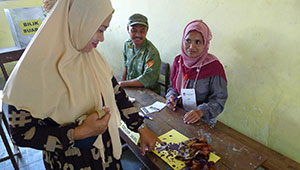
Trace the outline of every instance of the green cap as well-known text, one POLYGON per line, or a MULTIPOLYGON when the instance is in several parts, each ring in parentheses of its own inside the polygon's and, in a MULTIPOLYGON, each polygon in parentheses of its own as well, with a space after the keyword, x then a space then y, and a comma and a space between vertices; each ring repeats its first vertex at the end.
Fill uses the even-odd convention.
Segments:
POLYGON ((143 16, 145 15, 139 14, 133 14, 133 15, 129 17, 129 20, 128 25, 131 26, 136 24, 140 24, 145 26, 148 27, 148 21, 147 17, 143 16))

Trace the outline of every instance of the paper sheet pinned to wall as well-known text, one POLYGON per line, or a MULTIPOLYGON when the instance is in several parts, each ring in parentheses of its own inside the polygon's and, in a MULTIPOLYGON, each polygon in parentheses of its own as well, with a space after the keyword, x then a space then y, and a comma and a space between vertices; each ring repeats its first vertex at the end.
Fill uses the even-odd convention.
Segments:
MULTIPOLYGON (((185 167, 185 166, 184 162, 179 160, 175 159, 176 153, 174 153, 174 151, 169 152, 164 150, 165 151, 158 152, 156 149, 152 151, 167 163, 174 169, 176 170, 180 170, 185 167)), ((159 139, 168 144, 171 143, 179 143, 188 140, 188 138, 174 129, 160 136, 159 135, 159 139)), ((209 161, 212 161, 216 163, 216 162, 221 158, 213 153, 210 153, 210 156, 209 161)), ((160 147, 160 145, 157 145, 156 148, 160 147)))

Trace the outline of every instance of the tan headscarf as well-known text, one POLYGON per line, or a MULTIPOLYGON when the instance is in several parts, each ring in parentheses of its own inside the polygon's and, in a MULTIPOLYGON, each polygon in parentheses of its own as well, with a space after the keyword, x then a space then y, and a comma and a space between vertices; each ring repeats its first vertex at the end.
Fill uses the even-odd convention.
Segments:
MULTIPOLYGON (((120 125, 120 114, 115 102, 113 87, 111 81, 113 74, 109 65, 101 54, 95 49, 88 53, 83 53, 80 51, 88 42, 103 22, 113 11, 110 0, 58 0, 54 7, 50 10, 49 14, 17 63, 4 88, 3 95, 3 101, 7 104, 15 106, 17 109, 21 109, 29 111, 33 117, 43 119, 49 117, 61 124, 73 122, 79 117, 84 114, 93 112, 101 109, 103 105, 102 98, 104 99, 105 106, 110 108, 111 116, 108 127, 113 147, 113 154, 116 159, 119 159, 121 154, 121 147, 118 129, 120 125)), ((100 135, 96 142, 99 149, 103 160, 104 158, 103 144, 100 135)))

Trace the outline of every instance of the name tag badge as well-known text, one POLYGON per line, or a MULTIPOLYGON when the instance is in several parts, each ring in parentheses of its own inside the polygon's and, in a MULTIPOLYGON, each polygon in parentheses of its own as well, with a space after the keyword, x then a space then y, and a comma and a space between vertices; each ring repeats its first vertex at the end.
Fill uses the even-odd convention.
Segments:
POLYGON ((197 104, 196 106, 196 100, 195 89, 181 89, 181 93, 183 106, 186 111, 189 111, 196 108, 197 104))

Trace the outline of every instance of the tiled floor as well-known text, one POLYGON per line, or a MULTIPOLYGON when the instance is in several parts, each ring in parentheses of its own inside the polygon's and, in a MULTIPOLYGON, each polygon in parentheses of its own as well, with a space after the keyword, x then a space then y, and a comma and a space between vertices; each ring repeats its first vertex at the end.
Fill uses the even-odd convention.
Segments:
MULTIPOLYGON (((20 170, 41 170, 45 169, 43 164, 42 157, 42 153, 41 151, 28 148, 19 147, 19 148, 21 152, 22 156, 21 158, 15 157, 19 166, 20 170)), ((14 169, 10 160, 9 158, 8 160, 1 162, 0 163, 0 169, 3 170, 12 170, 14 169)), ((1 137, 0 138, 0 158, 2 158, 8 155, 7 153, 1 137)), ((13 146, 10 139, 8 135, 7 134, 7 139, 9 140, 11 148, 13 148, 13 146)), ((6 130, 4 126, 3 128, 6 130)))

